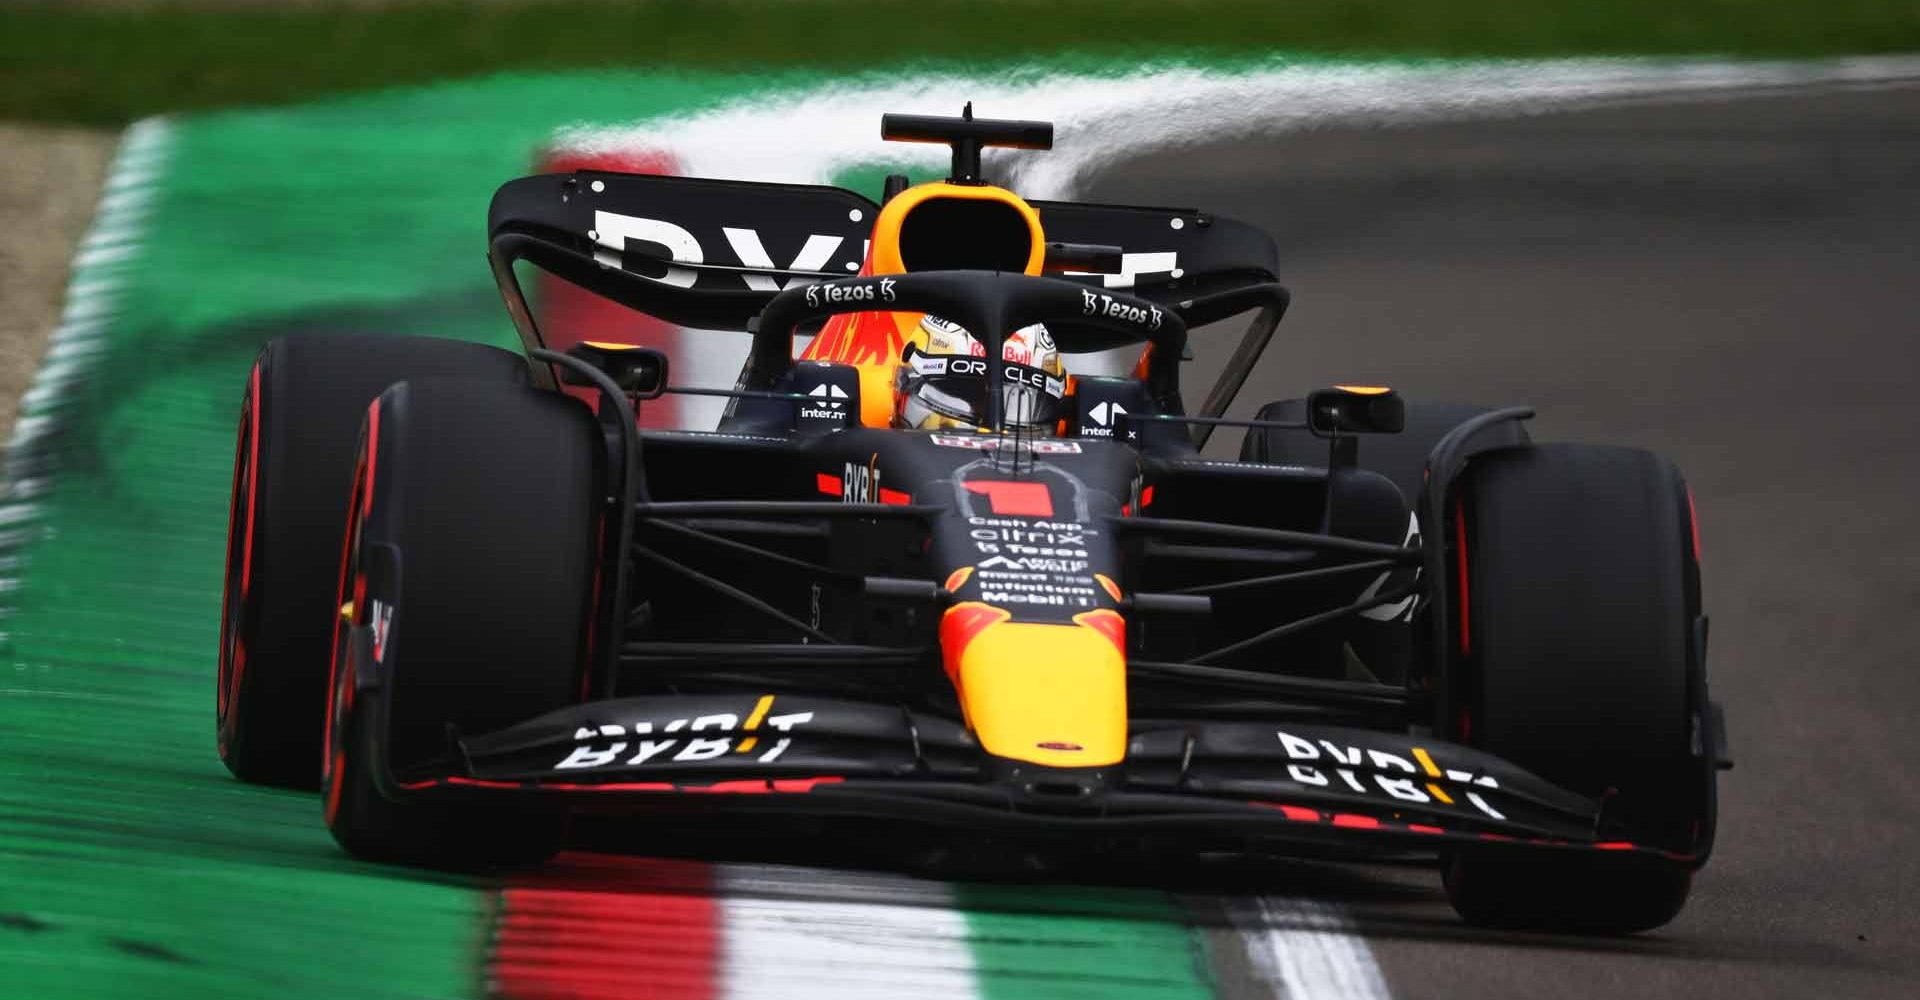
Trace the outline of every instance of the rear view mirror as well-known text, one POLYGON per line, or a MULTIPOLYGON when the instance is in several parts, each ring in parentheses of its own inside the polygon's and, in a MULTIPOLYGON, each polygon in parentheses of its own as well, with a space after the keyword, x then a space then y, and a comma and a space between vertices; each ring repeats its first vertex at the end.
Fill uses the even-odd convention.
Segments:
MULTIPOLYGON (((583 341, 568 349, 567 353, 594 366, 604 373, 623 391, 637 399, 654 399, 667 389, 669 365, 666 354, 656 349, 631 345, 592 341, 583 341)), ((563 369, 561 375, 566 384, 591 385, 579 374, 563 369)))
POLYGON ((1403 399, 1392 388, 1363 386, 1337 386, 1309 393, 1307 400, 1309 430, 1320 436, 1373 433, 1400 433, 1405 425, 1405 408, 1403 399))

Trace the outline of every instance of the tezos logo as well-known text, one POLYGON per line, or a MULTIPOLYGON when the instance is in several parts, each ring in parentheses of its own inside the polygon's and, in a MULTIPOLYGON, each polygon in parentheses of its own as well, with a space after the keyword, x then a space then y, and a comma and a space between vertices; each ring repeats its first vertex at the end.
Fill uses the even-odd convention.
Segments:
POLYGON ((1164 313, 1158 308, 1150 305, 1138 306, 1118 300, 1111 296, 1082 289, 1084 315, 1115 318, 1138 324, 1156 330, 1161 326, 1164 313))
POLYGON ((850 284, 839 283, 807 285, 805 293, 805 300, 809 307, 817 308, 823 305, 833 305, 862 302, 894 301, 896 280, 891 278, 882 278, 878 283, 850 284))

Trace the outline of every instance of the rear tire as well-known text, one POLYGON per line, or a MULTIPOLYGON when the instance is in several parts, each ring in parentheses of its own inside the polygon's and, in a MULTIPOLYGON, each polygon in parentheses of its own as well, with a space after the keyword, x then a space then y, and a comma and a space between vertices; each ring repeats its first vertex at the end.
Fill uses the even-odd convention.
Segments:
MULTIPOLYGON (((1464 530, 1467 643, 1459 675, 1465 711, 1455 735, 1556 784, 1596 799, 1644 845, 1686 851, 1707 816, 1705 760, 1693 752, 1693 623, 1700 612, 1698 568, 1693 552, 1691 512, 1684 483, 1671 461, 1637 449, 1575 445, 1548 445, 1511 449, 1477 458, 1467 470, 1450 534, 1464 530)), ((1689 867, 1633 854, 1571 853, 1522 857, 1502 852, 1464 852, 1451 859, 1444 876, 1450 901, 1467 921, 1496 926, 1623 933, 1649 929, 1670 921, 1687 899, 1689 867)))
POLYGON ((353 603, 353 621, 338 628, 324 784, 327 823, 336 840, 351 853, 370 859, 456 869, 533 864, 552 856, 563 844, 567 815, 562 807, 512 798, 497 807, 418 796, 399 786, 413 779, 459 774, 452 737, 492 732, 580 700, 597 558, 604 438, 588 409, 570 398, 513 386, 422 380, 391 386, 369 414, 348 561, 340 572, 340 606, 353 603))
POLYGON ((491 347, 445 339, 355 334, 297 334, 269 341, 256 360, 243 396, 232 493, 216 699, 218 750, 229 771, 244 781, 310 789, 318 786, 333 599, 340 560, 342 518, 352 480, 357 432, 370 401, 390 384, 407 378, 444 377, 479 379, 509 385, 525 382, 526 364, 519 356, 491 347))

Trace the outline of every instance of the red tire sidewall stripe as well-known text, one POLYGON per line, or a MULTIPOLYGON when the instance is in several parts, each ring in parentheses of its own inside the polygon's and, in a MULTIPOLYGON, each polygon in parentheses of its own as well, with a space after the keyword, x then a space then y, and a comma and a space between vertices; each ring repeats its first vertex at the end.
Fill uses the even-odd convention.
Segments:
POLYGON ((258 469, 260 427, 261 423, 260 387, 261 365, 256 364, 252 372, 250 390, 254 401, 253 416, 250 425, 250 481, 247 506, 247 528, 243 552, 243 567, 241 593, 243 597, 249 593, 255 528, 256 502, 259 490, 258 469))
POLYGON ((219 651, 217 690, 217 713, 222 723, 219 732, 221 751, 226 749, 229 713, 236 707, 240 677, 244 669, 244 647, 240 645, 241 637, 224 634, 230 619, 236 612, 230 605, 237 601, 241 607, 236 614, 244 616, 247 596, 250 590, 251 558, 259 482, 259 442, 261 363, 257 361, 251 370, 242 409, 242 425, 236 444, 235 481, 230 493, 234 502, 230 503, 227 552, 228 573, 232 571, 235 545, 239 544, 242 560, 237 595, 232 579, 224 584, 221 618, 223 633, 219 651), (243 474, 246 484, 244 534, 236 539, 235 518, 241 507, 238 494, 243 474))
MULTIPOLYGON (((342 550, 334 613, 337 619, 339 606, 345 603, 351 593, 355 601, 354 618, 357 623, 365 615, 360 603, 364 587, 360 580, 348 580, 352 568, 355 542, 360 534, 355 523, 364 524, 373 499, 379 437, 380 400, 376 398, 368 407, 363 452, 357 469, 342 534, 342 550)), ((323 751, 322 770, 326 796, 325 811, 327 822, 332 823, 338 811, 344 779, 340 772, 344 764, 344 751, 336 749, 334 728, 336 715, 347 723, 343 713, 351 709, 351 690, 347 691, 345 704, 335 704, 340 695, 341 640, 344 629, 336 622, 330 652, 328 680, 328 698, 323 728, 323 751)), ((343 732, 339 737, 343 742, 347 737, 343 732)))

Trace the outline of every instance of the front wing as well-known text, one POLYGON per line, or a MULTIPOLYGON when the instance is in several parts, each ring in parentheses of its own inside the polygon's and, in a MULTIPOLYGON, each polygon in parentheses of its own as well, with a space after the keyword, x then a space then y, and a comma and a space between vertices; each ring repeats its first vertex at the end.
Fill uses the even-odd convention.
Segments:
POLYGON ((422 770, 388 778, 395 797, 567 796, 596 809, 647 812, 785 812, 917 821, 952 828, 1074 836, 1172 836, 1288 842, 1381 852, 1481 847, 1622 852, 1695 866, 1705 855, 1637 842, 1593 800, 1567 791, 1485 752, 1425 737, 1330 726, 1136 720, 1124 762, 1105 767, 1056 769, 986 755, 959 723, 898 707, 783 694, 632 697, 569 707, 493 733, 456 738, 451 753, 422 770))

